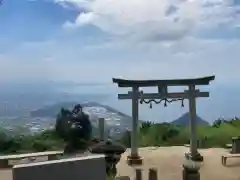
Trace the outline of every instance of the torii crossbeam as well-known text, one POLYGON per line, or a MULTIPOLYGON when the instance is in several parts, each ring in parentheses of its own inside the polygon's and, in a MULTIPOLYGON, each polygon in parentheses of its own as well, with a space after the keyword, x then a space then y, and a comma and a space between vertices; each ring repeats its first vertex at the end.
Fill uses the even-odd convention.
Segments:
POLYGON ((126 94, 118 94, 118 99, 124 100, 125 99, 132 99, 132 122, 131 145, 131 153, 128 157, 128 164, 131 165, 138 164, 142 164, 142 159, 139 155, 138 150, 137 133, 138 135, 138 116, 139 112, 138 106, 138 102, 143 103, 143 102, 148 103, 154 102, 158 104, 164 100, 165 104, 169 102, 180 100, 189 99, 190 128, 190 155, 192 159, 196 158, 199 154, 197 150, 196 124, 196 98, 201 97, 209 97, 209 92, 201 92, 194 87, 197 85, 209 85, 211 81, 215 79, 215 76, 207 76, 209 77, 204 77, 192 79, 182 79, 160 80, 129 80, 113 78, 113 83, 117 83, 119 87, 128 88, 132 88, 132 90, 126 94), (168 92, 168 87, 172 86, 185 86, 189 89, 182 92, 168 92), (158 93, 144 93, 138 89, 142 87, 158 87, 158 93), (155 99, 159 99, 158 103, 155 99))

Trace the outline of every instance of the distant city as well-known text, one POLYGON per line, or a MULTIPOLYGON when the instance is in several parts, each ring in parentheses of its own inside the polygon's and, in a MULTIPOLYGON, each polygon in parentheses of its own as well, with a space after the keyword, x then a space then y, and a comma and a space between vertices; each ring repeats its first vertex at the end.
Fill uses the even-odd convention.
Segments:
MULTIPOLYGON (((50 106, 46 106, 30 112, 28 116, 12 117, 2 117, 3 120, 0 120, 0 124, 3 129, 8 133, 13 135, 16 134, 33 134, 41 132, 48 129, 53 129, 55 126, 56 117, 61 108, 66 108, 70 109, 77 103, 71 102, 61 102, 63 103, 58 103, 50 106)), ((89 115, 92 124, 96 129, 98 126, 98 118, 105 118, 106 128, 108 136, 115 136, 123 134, 127 130, 131 130, 132 124, 131 117, 111 107, 94 102, 85 102, 81 104, 85 113, 89 115)), ((171 123, 177 125, 188 125, 189 121, 189 117, 188 113, 186 113, 171 123)), ((201 124, 209 124, 199 117, 197 117, 197 122, 201 124)), ((140 120, 141 125, 142 120, 140 120)))
MULTIPOLYGON (((77 103, 71 102, 66 102, 64 103, 58 103, 51 106, 47 106, 42 108, 40 108, 34 111, 30 111, 28 115, 16 117, 1 117, 0 124, 3 129, 7 132, 15 134, 17 133, 24 134, 32 134, 40 132, 45 130, 54 128, 57 114, 62 107, 67 108, 71 108, 77 103)), ((106 122, 107 128, 110 134, 114 134, 119 133, 127 129, 131 129, 131 117, 128 116, 112 108, 95 102, 93 103, 87 102, 81 103, 84 107, 84 112, 89 115, 92 125, 96 127, 98 126, 98 118, 104 118, 106 122)))

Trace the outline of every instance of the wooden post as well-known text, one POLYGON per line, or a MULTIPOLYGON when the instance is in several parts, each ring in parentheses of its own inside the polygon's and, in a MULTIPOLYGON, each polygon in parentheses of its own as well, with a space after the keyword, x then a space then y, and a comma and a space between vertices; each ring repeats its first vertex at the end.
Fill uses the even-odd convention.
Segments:
POLYGON ((99 123, 98 121, 99 125, 98 123, 99 129, 99 134, 100 140, 105 140, 105 119, 103 118, 99 118, 99 123))
POLYGON ((136 178, 134 179, 138 180, 142 180, 142 170, 141 169, 137 169, 135 170, 136 174, 136 178))
POLYGON ((0 168, 8 168, 12 166, 9 164, 9 160, 7 159, 1 159, 0 162, 0 168))
POLYGON ((158 180, 157 169, 153 168, 151 168, 149 169, 148 180, 158 180))

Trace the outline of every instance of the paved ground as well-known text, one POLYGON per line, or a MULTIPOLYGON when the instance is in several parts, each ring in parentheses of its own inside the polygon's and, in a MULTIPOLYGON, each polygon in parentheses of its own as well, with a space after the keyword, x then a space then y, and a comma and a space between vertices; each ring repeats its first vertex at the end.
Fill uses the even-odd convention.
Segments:
MULTIPOLYGON (((188 148, 184 147, 161 147, 159 148, 149 147, 140 149, 140 154, 144 159, 144 165, 139 168, 143 169, 143 174, 144 180, 148 180, 147 177, 148 169, 152 167, 157 168, 158 172, 159 180, 182 180, 182 165, 184 158, 184 153, 188 152, 188 148)), ((201 168, 200 173, 201 171, 201 180, 211 180, 215 179, 220 180, 240 180, 240 158, 229 159, 227 163, 228 164, 227 168, 221 165, 221 155, 226 153, 226 150, 213 148, 212 149, 200 150, 200 152, 204 157, 204 163, 201 168)), ((134 169, 126 165, 126 158, 129 153, 129 151, 123 155, 121 160, 118 165, 118 175, 128 175, 133 179, 135 174, 134 169)), ((11 169, 6 170, 0 170, 0 174, 1 180, 12 180, 11 169)), ((41 161, 47 159, 38 159, 41 161)), ((22 163, 26 161, 25 159, 22 163)))
MULTIPOLYGON (((148 180, 147 176, 148 174, 148 169, 152 167, 158 169, 158 180, 182 180, 182 165, 184 158, 184 153, 188 152, 188 148, 184 147, 168 147, 152 148, 148 147, 140 149, 140 154, 144 159, 144 164, 141 168, 144 172, 143 174, 144 180, 148 180)), ((200 152, 204 157, 204 163, 201 168, 200 173, 201 171, 201 180, 240 180, 240 158, 229 159, 227 162, 228 167, 222 166, 221 161, 221 155, 228 153, 223 149, 212 148, 210 149, 200 150, 200 152)), ((129 168, 131 167, 125 165, 126 156, 129 154, 125 153, 120 162, 118 166, 119 175, 127 175, 134 179, 134 168, 129 168)))

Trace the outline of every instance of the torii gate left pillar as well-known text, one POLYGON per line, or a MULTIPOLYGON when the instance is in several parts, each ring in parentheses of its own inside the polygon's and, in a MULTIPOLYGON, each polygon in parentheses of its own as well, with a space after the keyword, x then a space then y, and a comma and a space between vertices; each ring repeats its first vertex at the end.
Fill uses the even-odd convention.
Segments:
MULTIPOLYGON (((141 165, 143 162, 143 158, 139 156, 138 147, 138 141, 139 123, 139 87, 137 86, 132 86, 132 90, 130 93, 132 94, 126 99, 131 99, 132 101, 132 122, 131 139, 131 152, 129 156, 127 157, 127 161, 129 165, 141 165)), ((121 94, 119 98, 120 100, 121 98, 121 94)), ((125 99, 124 97, 123 99, 125 99)))
POLYGON ((139 156, 138 149, 138 140, 139 122, 139 118, 138 120, 139 112, 139 99, 138 95, 139 93, 138 89, 139 90, 138 86, 134 86, 133 88, 132 86, 132 123, 131 140, 131 153, 129 157, 128 155, 128 163, 129 165, 136 164, 142 164, 143 158, 139 156))

